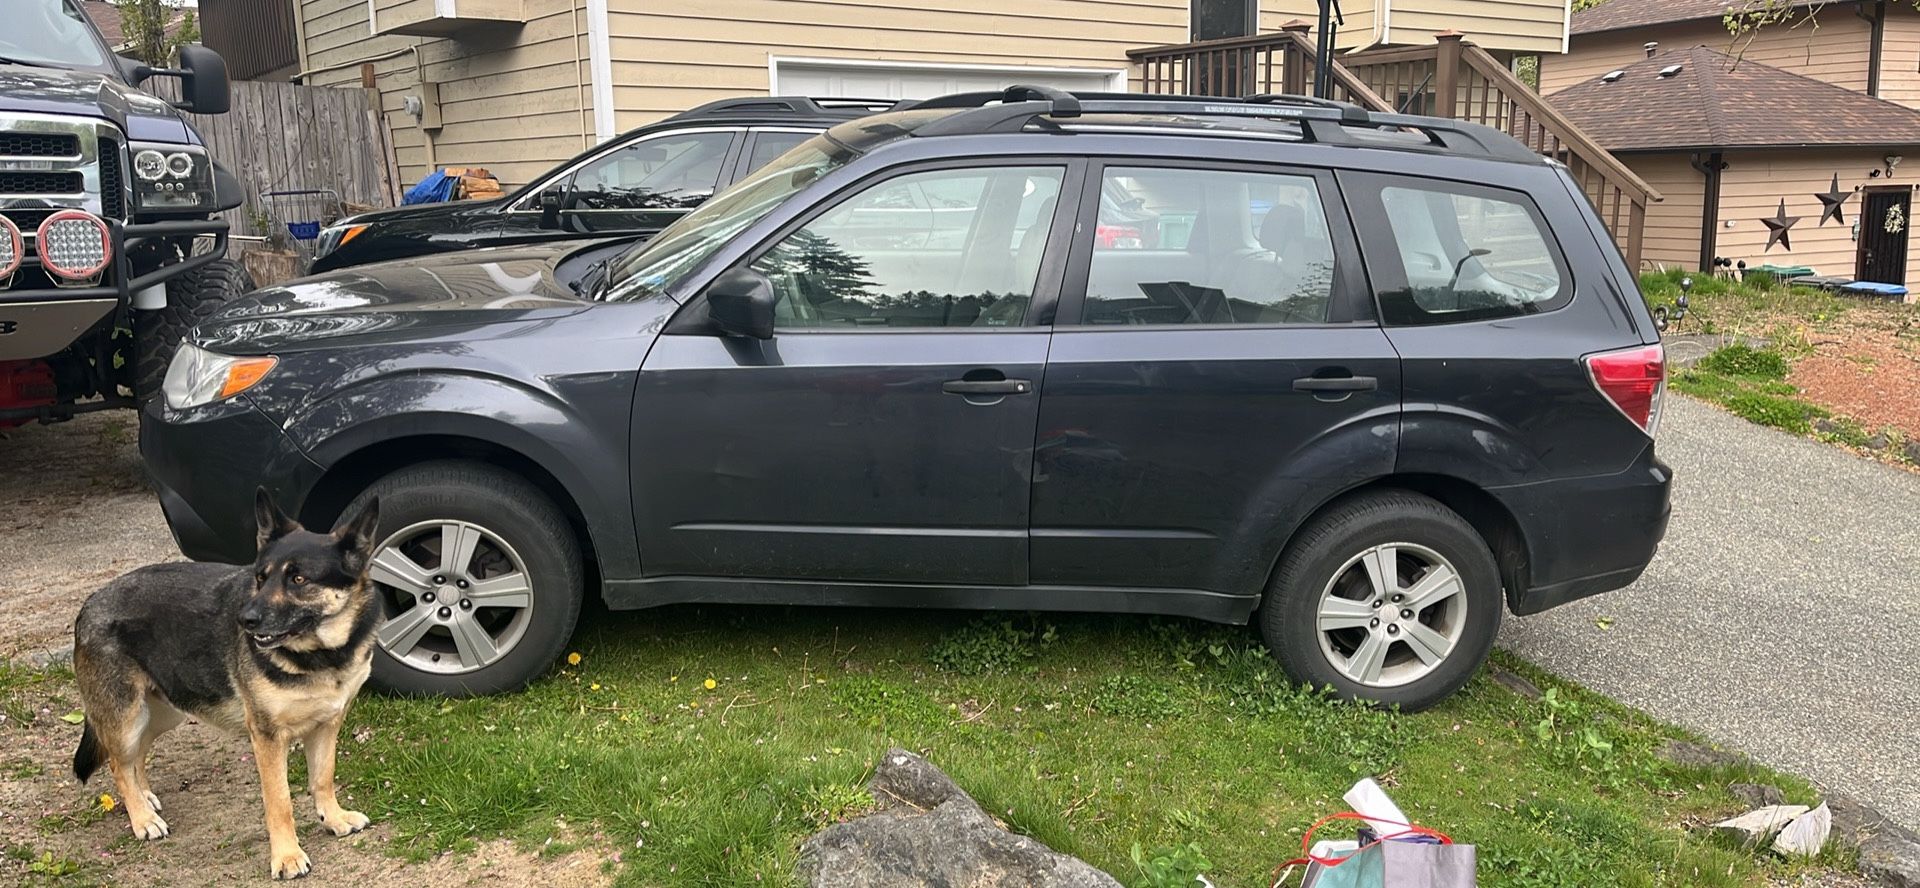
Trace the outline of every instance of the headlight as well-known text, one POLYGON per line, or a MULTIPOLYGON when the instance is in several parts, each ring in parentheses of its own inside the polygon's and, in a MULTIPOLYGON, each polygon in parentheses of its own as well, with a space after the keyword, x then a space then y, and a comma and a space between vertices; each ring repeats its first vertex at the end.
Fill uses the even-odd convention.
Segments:
POLYGON ((339 223, 323 228, 318 237, 315 249, 315 259, 328 255, 351 241, 370 226, 365 223, 350 224, 346 223, 339 223))
POLYGON ((250 388, 267 375, 277 363, 277 358, 270 356, 228 356, 203 349, 188 343, 182 343, 169 366, 162 389, 167 404, 176 410, 199 406, 236 395, 250 388))
POLYGON ((139 209, 148 212, 176 212, 210 210, 217 204, 212 164, 202 147, 192 146, 133 143, 131 147, 134 194, 139 209))

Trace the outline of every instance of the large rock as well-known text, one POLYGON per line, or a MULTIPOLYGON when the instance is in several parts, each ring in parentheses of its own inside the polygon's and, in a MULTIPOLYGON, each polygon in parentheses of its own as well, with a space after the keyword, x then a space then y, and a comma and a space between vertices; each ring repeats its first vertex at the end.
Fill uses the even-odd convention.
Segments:
POLYGON ((929 885, 974 888, 1122 888, 1114 878, 1077 859, 1054 851, 1038 841, 1006 831, 945 774, 918 755, 895 748, 882 757, 868 786, 878 809, 871 815, 833 826, 809 838, 801 848, 800 876, 813 888, 918 888, 929 885))
POLYGON ((1861 874, 1876 884, 1890 888, 1920 888, 1920 836, 1892 821, 1876 810, 1845 794, 1833 793, 1826 798, 1832 812, 1832 830, 1838 840, 1858 848, 1858 866, 1861 874))
POLYGON ((1751 809, 1783 804, 1785 800, 1783 793, 1779 788, 1768 784, 1740 783, 1736 782, 1728 785, 1728 792, 1751 809))
POLYGON ((1748 761, 1745 756, 1682 740, 1667 740, 1655 753, 1662 759, 1677 766, 1703 768, 1715 768, 1744 765, 1748 761))

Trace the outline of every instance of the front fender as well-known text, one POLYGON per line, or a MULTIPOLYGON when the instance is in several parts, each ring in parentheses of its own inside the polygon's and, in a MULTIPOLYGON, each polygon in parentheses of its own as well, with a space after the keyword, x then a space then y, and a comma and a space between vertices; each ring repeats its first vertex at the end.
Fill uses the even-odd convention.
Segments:
POLYGON ((614 440, 601 429, 625 430, 625 413, 618 423, 597 422, 563 398, 506 378, 451 372, 429 372, 377 379, 346 388, 318 400, 286 424, 287 434, 318 464, 329 469, 353 454, 389 441, 424 436, 463 437, 506 448, 541 466, 559 482, 584 518, 604 578, 639 576, 636 538, 627 492, 630 488, 624 440, 614 440))

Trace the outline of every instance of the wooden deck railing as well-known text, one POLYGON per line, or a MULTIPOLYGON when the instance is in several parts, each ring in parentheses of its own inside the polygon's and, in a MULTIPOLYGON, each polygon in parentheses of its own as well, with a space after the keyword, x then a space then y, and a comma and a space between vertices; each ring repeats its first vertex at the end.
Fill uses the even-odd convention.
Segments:
MULTIPOLYGON (((1433 46, 1384 48, 1340 55, 1332 64, 1333 97, 1369 108, 1466 120, 1505 131, 1540 153, 1564 163, 1597 210, 1632 267, 1640 267, 1648 204, 1662 199, 1660 194, 1483 50, 1454 34, 1442 35, 1433 46)), ((1143 92, 1238 96, 1273 93, 1311 94, 1317 53, 1304 25, 1295 24, 1275 33, 1129 51, 1129 55, 1139 66, 1139 85, 1143 92)))

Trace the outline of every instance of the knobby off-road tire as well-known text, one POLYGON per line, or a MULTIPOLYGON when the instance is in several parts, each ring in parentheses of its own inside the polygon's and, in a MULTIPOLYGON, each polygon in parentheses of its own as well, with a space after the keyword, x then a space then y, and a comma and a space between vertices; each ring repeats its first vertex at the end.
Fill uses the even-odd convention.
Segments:
POLYGON ((220 259, 183 274, 166 282, 167 304, 163 309, 134 312, 134 388, 136 403, 143 406, 160 393, 169 365, 181 342, 191 328, 207 319, 217 310, 254 289, 254 284, 244 267, 235 260, 220 259))
POLYGON ((376 642, 369 685, 399 695, 475 696, 518 690, 543 673, 560 656, 575 627, 582 604, 584 575, 581 551, 574 530, 560 509, 533 483, 497 467, 474 461, 441 461, 404 468, 382 478, 357 497, 344 514, 352 515, 377 496, 380 514, 373 572, 376 593, 388 615, 376 642), (488 578, 509 580, 516 570, 525 580, 504 588, 526 588, 524 615, 512 607, 487 605, 488 578), (469 532, 478 538, 474 569, 446 563, 445 545, 469 532), (407 613, 424 607, 437 616, 409 648, 407 613), (473 656, 472 635, 461 637, 477 625, 499 649, 493 659, 473 656), (397 552, 421 569, 412 590, 392 582, 394 565, 407 574, 408 566, 392 559, 397 552))
POLYGON ((1407 491, 1388 490, 1357 495, 1326 512, 1301 531, 1289 545, 1265 595, 1259 620, 1262 637, 1293 680, 1315 687, 1331 686, 1339 695, 1417 711, 1435 705, 1464 685, 1487 657, 1496 636, 1503 606, 1499 570, 1485 540, 1459 515, 1433 499, 1407 491), (1370 640, 1386 651, 1376 667, 1367 656, 1370 640), (1443 570, 1458 579, 1449 593, 1443 570))

